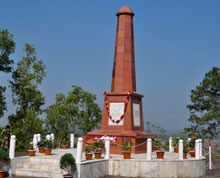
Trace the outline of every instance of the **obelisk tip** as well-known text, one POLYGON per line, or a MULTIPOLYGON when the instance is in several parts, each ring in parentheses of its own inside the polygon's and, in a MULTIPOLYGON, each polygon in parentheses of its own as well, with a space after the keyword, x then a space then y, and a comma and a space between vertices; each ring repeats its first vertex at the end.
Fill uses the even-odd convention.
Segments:
POLYGON ((123 6, 123 8, 122 6, 116 15, 118 15, 116 16, 123 14, 131 15, 134 16, 134 14, 131 9, 127 6, 123 6))

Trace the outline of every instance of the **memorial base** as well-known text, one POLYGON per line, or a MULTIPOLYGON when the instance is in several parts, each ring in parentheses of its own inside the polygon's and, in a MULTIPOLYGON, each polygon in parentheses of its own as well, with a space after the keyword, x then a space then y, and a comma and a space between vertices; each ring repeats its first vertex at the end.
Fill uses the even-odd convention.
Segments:
POLYGON ((132 148, 131 149, 131 153, 133 154, 146 153, 147 149, 147 144, 146 142, 148 138, 155 138, 156 135, 154 134, 150 134, 138 131, 123 131, 123 133, 118 132, 120 131, 115 131, 114 134, 109 134, 108 131, 105 131, 101 130, 103 131, 90 132, 89 131, 88 136, 83 136, 83 142, 84 144, 88 144, 90 145, 94 141, 95 137, 102 136, 110 136, 117 137, 117 140, 115 141, 111 141, 110 144, 110 154, 122 154, 123 150, 123 148, 122 146, 124 142, 133 142, 134 144, 132 148))

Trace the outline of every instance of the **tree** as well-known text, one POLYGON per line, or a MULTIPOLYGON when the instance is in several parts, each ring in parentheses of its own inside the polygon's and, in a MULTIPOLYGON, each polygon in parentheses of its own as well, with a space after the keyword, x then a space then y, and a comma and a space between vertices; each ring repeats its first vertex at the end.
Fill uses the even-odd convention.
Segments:
POLYGON ((101 110, 99 106, 95 102, 96 96, 86 91, 84 91, 81 87, 73 85, 72 90, 67 97, 61 93, 56 95, 56 102, 52 105, 47 108, 46 111, 47 116, 45 121, 47 130, 54 133, 61 139, 67 137, 71 133, 83 134, 87 134, 87 132, 92 130, 96 128, 100 128, 101 116, 101 110))
POLYGON ((188 120, 192 123, 191 127, 187 128, 185 128, 185 131, 189 133, 189 135, 195 135, 199 137, 212 139, 217 136, 220 132, 220 68, 214 67, 207 73, 206 73, 204 78, 202 82, 201 82, 199 86, 196 86, 196 89, 192 90, 191 93, 191 102, 192 104, 187 105, 188 110, 189 108, 190 113, 190 117, 188 120))
POLYGON ((41 106, 44 104, 44 98, 41 92, 38 88, 38 85, 40 85, 44 77, 46 76, 45 67, 42 60, 38 60, 36 54, 37 56, 34 46, 29 44, 25 44, 24 50, 26 54, 22 59, 22 60, 18 62, 16 70, 13 72, 12 77, 13 80, 10 81, 10 85, 12 92, 13 104, 17 105, 16 114, 10 115, 8 119, 11 126, 12 131, 16 136, 20 143, 27 144, 33 137, 33 133, 42 133, 42 127, 43 121, 38 117, 42 112, 41 106))
POLYGON ((145 131, 149 133, 153 133, 158 135, 160 137, 164 139, 167 138, 166 131, 165 129, 158 125, 152 123, 148 121, 146 123, 146 127, 145 131))
MULTIPOLYGON (((4 29, 2 30, 0 30, 0 72, 4 72, 7 73, 11 72, 12 69, 11 64, 13 64, 13 60, 11 59, 9 59, 10 54, 14 53, 15 47, 15 43, 13 40, 13 35, 8 32, 8 30, 4 29)), ((6 89, 6 87, 2 86, 0 86, 0 118, 4 115, 4 111, 7 109, 5 99, 4 93, 6 89)))

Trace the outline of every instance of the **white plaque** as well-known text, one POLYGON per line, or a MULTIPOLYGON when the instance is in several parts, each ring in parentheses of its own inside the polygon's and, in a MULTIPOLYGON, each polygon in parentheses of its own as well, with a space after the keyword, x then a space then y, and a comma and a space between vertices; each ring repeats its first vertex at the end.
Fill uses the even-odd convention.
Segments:
POLYGON ((134 126, 140 126, 140 108, 139 104, 133 103, 133 114, 134 126))
MULTIPOLYGON (((112 116, 112 120, 115 120, 116 121, 120 119, 121 115, 125 114, 124 113, 124 103, 110 103, 110 115, 112 116)), ((117 124, 118 123, 113 123, 109 117, 109 125, 123 125, 123 119, 117 124)))

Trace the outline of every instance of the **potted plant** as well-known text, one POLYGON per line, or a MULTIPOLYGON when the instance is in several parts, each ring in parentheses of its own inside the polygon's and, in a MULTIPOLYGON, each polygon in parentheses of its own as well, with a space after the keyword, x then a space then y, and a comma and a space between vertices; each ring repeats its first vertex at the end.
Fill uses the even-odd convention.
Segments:
POLYGON ((190 153, 191 157, 195 157, 195 142, 197 138, 196 136, 191 136, 188 144, 189 144, 190 153))
POLYGON ((3 170, 3 163, 10 163, 10 159, 7 151, 6 151, 2 149, 0 149, 0 178, 4 178, 6 172, 7 171, 3 170))
POLYGON ((184 142, 183 147, 183 159, 187 159, 188 147, 188 142, 184 142))
POLYGON ((34 147, 34 143, 32 142, 30 142, 30 149, 28 151, 29 156, 35 156, 36 149, 35 151, 34 147))
POLYGON ((45 150, 45 155, 51 155, 53 144, 52 140, 50 138, 49 140, 45 140, 44 145, 45 145, 44 152, 45 150))
POLYGON ((154 146, 155 151, 156 150, 160 150, 161 142, 159 138, 154 138, 153 142, 154 146))
POLYGON ((179 140, 182 138, 180 137, 172 137, 172 145, 174 148, 174 152, 178 153, 178 146, 179 140))
POLYGON ((75 160, 72 154, 71 153, 67 153, 63 155, 60 159, 60 169, 62 169, 66 171, 67 173, 68 174, 64 174, 63 177, 66 178, 72 178, 75 176, 72 174, 70 174, 76 170, 76 165, 75 160))
POLYGON ((62 145, 62 149, 67 149, 68 145, 68 139, 64 138, 61 140, 62 145))
POLYGON ((39 151, 39 153, 44 153, 45 152, 44 149, 44 141, 39 141, 37 144, 39 151))
POLYGON ((157 156, 157 159, 164 159, 164 153, 166 153, 162 150, 157 150, 156 152, 157 156))
POLYGON ((86 160, 91 160, 92 158, 93 153, 92 152, 92 145, 85 144, 85 146, 84 147, 86 160))
POLYGON ((101 158, 102 150, 103 152, 105 145, 104 147, 104 142, 101 140, 96 140, 92 143, 92 147, 95 157, 95 159, 101 159, 101 158))
POLYGON ((131 148, 134 143, 132 142, 124 142, 123 145, 123 158, 126 159, 130 159, 131 155, 131 148))

